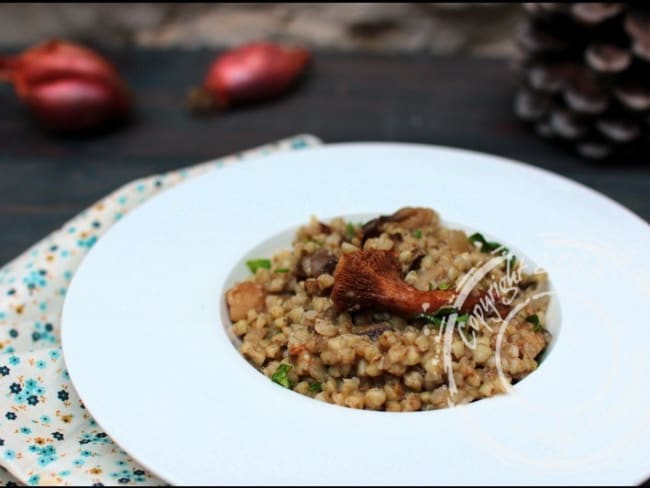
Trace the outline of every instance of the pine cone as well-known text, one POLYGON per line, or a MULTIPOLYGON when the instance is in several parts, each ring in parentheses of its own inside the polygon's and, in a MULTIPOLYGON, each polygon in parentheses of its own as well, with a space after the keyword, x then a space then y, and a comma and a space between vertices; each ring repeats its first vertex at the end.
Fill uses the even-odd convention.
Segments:
POLYGON ((515 99, 515 111, 520 118, 531 123, 540 136, 562 141, 586 158, 601 159, 614 155, 648 153, 650 146, 650 4, 632 3, 524 3, 525 15, 516 32, 516 38, 523 56, 521 61, 522 75, 521 85, 515 99))

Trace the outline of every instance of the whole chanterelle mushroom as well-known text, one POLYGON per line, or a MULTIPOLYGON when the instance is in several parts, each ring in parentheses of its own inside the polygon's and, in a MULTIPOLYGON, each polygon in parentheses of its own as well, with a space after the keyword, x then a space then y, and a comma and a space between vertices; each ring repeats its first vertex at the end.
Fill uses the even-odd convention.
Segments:
MULTIPOLYGON (((334 275, 334 284, 331 294, 331 298, 338 311, 350 311, 364 309, 390 312, 406 316, 413 316, 424 313, 433 313, 443 307, 451 307, 458 294, 452 290, 443 290, 421 291, 409 285, 402 279, 399 261, 393 251, 377 250, 365 250, 345 254, 341 256, 334 275)), ((459 309, 464 312, 471 311, 481 297, 471 293, 459 309)), ((499 311, 506 311, 506 307, 498 304, 499 311)))

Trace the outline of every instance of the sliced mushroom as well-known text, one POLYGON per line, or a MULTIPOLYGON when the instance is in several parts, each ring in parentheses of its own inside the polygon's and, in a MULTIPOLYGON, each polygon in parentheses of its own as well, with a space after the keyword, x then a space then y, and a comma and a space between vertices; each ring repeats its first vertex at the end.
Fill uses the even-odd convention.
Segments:
POLYGON ((226 299, 229 311, 230 319, 235 322, 246 318, 249 310, 253 309, 258 312, 264 310, 265 304, 265 294, 261 286, 251 281, 247 281, 237 284, 227 291, 226 295, 226 299))
POLYGON ((363 243, 369 238, 375 237, 381 234, 383 225, 389 222, 399 223, 403 227, 408 230, 413 230, 424 227, 433 223, 437 216, 433 210, 422 207, 404 207, 390 215, 386 215, 370 220, 363 225, 361 230, 363 243))
POLYGON ((338 261, 337 257, 332 253, 326 249, 320 248, 313 253, 302 257, 299 262, 297 270, 297 275, 299 279, 312 278, 316 278, 322 274, 327 273, 333 273, 338 261))
POLYGON ((364 335, 368 336, 371 340, 376 341, 378 337, 382 335, 386 331, 391 330, 390 325, 386 322, 382 322, 380 323, 375 323, 362 326, 358 326, 353 329, 353 332, 358 335, 364 335))
POLYGON ((319 229, 321 233, 329 235, 332 231, 332 228, 328 225, 324 223, 319 221, 319 229))
POLYGON ((318 280, 314 278, 309 278, 305 280, 304 285, 305 291, 308 295, 313 296, 317 296, 321 295, 321 289, 318 283, 318 280))
POLYGON ((391 221, 400 223, 400 225, 409 230, 413 230, 424 227, 431 224, 434 220, 436 216, 435 212, 429 208, 419 207, 405 207, 395 212, 391 217, 391 221))
POLYGON ((421 253, 418 253, 410 264, 407 271, 410 271, 419 269, 422 263, 422 261, 426 255, 424 252, 419 252, 421 253))

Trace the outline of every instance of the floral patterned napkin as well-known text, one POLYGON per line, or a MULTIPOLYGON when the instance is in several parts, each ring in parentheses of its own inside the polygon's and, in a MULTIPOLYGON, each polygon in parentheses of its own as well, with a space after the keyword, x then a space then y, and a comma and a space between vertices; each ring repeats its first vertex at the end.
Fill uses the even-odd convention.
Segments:
POLYGON ((319 145, 320 141, 312 135, 300 135, 234 155, 165 174, 137 180, 123 186, 80 214, 0 269, 0 486, 21 483, 32 485, 56 484, 69 485, 160 485, 164 483, 142 468, 112 441, 84 408, 69 378, 60 344, 59 321, 67 287, 81 261, 92 246, 111 225, 142 202, 168 188, 189 179, 235 161, 319 145))

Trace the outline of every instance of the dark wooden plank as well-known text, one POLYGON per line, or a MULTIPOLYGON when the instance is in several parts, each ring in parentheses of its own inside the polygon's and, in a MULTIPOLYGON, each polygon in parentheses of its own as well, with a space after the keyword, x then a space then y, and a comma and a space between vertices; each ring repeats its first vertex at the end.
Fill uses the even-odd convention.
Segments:
POLYGON ((134 89, 138 105, 133 122, 122 130, 92 138, 61 139, 42 132, 31 123, 7 86, 0 87, 0 227, 6 229, 0 236, 0 262, 4 262, 91 203, 123 183, 140 176, 165 171, 302 132, 314 133, 327 142, 368 140, 416 142, 468 148, 518 159, 565 175, 605 193, 650 221, 650 168, 646 161, 627 161, 606 165, 587 162, 535 137, 511 113, 514 76, 506 61, 462 58, 433 59, 423 55, 396 56, 356 54, 317 53, 313 70, 297 91, 279 100, 210 117, 194 117, 183 108, 186 89, 199 81, 214 51, 158 51, 136 50, 109 53, 134 89))
POLYGON ((316 53, 313 71, 295 93, 276 101, 208 118, 192 117, 184 108, 184 95, 188 87, 198 82, 215 52, 206 50, 126 51, 109 53, 136 92, 138 108, 132 124, 120 131, 88 139, 61 139, 42 132, 29 121, 8 86, 0 86, 0 258, 2 264, 114 188, 137 177, 162 172, 302 132, 311 132, 327 142, 358 141, 397 141, 436 144, 472 149, 513 158, 562 174, 603 192, 650 221, 650 166, 646 158, 602 164, 587 162, 535 137, 513 115, 511 108, 515 77, 506 61, 459 58, 432 59, 423 55, 383 55, 316 53))

